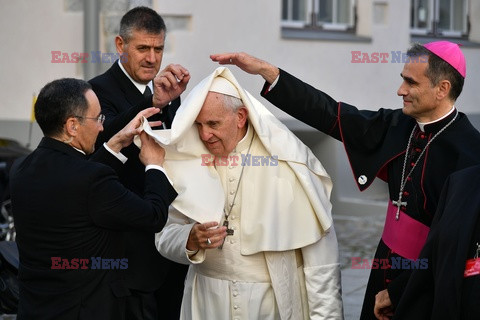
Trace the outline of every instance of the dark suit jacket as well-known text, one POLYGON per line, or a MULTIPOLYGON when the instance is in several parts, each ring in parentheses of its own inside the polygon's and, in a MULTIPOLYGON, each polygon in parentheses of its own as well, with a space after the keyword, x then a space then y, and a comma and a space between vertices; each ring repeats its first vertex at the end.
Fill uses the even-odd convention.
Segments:
MULTIPOLYGON (((124 297, 130 293, 124 284, 122 272, 107 266, 93 270, 92 258, 109 259, 124 259, 123 230, 147 230, 151 233, 162 229, 166 221, 168 207, 177 194, 162 172, 158 170, 148 170, 145 174, 145 195, 143 200, 121 184, 116 173, 109 164, 119 167, 122 163, 102 147, 94 158, 104 163, 89 160, 81 153, 61 142, 50 138, 43 138, 37 149, 25 158, 18 160, 12 168, 10 181, 12 205, 17 233, 16 240, 19 251, 20 264, 19 269, 20 295, 18 319, 123 319, 124 297), (59 263, 67 269, 53 269, 52 257, 68 258, 68 264, 59 263), (82 269, 78 259, 89 259, 90 268, 82 269)), ((128 267, 129 262, 123 260, 123 267, 128 267)))
MULTIPOLYGON (((152 106, 152 96, 144 97, 123 72, 116 61, 109 70, 89 81, 100 102, 102 112, 106 117, 104 125, 104 131, 100 133, 97 139, 97 148, 125 126, 137 113, 144 109, 152 106)), ((153 232, 133 232, 126 235, 127 239, 127 256, 129 260, 129 266, 127 280, 128 287, 144 291, 153 291, 159 288, 163 282, 171 262, 161 256, 155 248, 153 232), (144 268, 147 260, 148 266, 144 268)), ((139 150, 134 144, 122 150, 123 154, 129 159, 125 165, 123 171, 119 174, 121 182, 131 190, 139 195, 143 194, 143 181, 145 168, 138 158, 139 150)), ((180 104, 180 99, 176 99, 163 109, 161 115, 156 115, 148 120, 161 120, 170 128, 174 115, 180 104)))

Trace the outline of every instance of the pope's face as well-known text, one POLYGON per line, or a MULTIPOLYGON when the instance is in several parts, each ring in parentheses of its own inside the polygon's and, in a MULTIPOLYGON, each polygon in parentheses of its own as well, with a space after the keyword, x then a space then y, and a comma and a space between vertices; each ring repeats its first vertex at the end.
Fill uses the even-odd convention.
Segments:
POLYGON ((200 138, 210 153, 218 157, 228 156, 235 148, 237 144, 244 136, 246 132, 247 109, 243 107, 236 111, 229 109, 224 106, 224 99, 223 95, 215 92, 209 92, 200 112, 195 121, 199 134, 200 138))
POLYGON ((162 60, 164 47, 165 33, 153 34, 142 31, 133 30, 130 38, 127 43, 122 37, 117 36, 115 40, 118 53, 122 55, 127 55, 121 60, 123 66, 129 75, 136 81, 143 84, 146 84, 155 78, 160 68, 162 60))

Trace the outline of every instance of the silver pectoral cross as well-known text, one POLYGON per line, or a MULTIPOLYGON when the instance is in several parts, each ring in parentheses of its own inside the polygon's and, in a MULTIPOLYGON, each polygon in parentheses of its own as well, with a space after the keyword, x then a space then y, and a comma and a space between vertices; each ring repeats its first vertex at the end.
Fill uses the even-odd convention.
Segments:
POLYGON ((230 236, 234 234, 234 230, 229 228, 229 221, 227 220, 225 220, 223 224, 223 226, 225 226, 227 228, 226 233, 227 231, 227 236, 230 236))
POLYGON ((396 206, 397 206, 397 210, 395 218, 397 220, 399 219, 400 207, 403 206, 407 206, 407 202, 405 201, 401 201, 401 193, 400 191, 398 201, 392 201, 392 204, 396 206))
MULTIPOLYGON (((227 228, 226 233, 227 231, 227 236, 230 236, 234 234, 234 230, 229 228, 229 221, 227 220, 226 219, 223 223, 223 227, 224 226, 227 228)), ((222 249, 223 247, 223 243, 217 248, 222 249)), ((224 240, 225 242, 225 239, 224 240)))

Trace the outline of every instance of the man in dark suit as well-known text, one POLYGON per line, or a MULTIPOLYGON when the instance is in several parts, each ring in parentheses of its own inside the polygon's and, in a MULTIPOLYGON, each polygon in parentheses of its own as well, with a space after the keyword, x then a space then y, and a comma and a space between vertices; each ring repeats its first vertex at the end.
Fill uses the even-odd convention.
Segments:
POLYGON ((103 116, 96 96, 87 82, 75 79, 60 79, 47 84, 40 92, 35 107, 35 116, 44 136, 39 145, 31 154, 17 161, 12 167, 10 185, 13 212, 17 233, 16 239, 19 251, 19 276, 20 297, 17 319, 124 319, 125 297, 130 293, 125 286, 121 269, 129 269, 129 262, 124 253, 123 230, 143 230, 156 233, 163 228, 167 218, 168 207, 177 195, 163 171, 164 150, 142 132, 140 158, 147 167, 145 178, 145 191, 143 199, 123 186, 119 181, 115 171, 120 171, 125 157, 119 152, 132 142, 134 135, 139 134, 142 119, 158 112, 154 107, 141 112, 123 129, 100 148, 90 160, 86 158, 93 153, 97 136, 103 129, 103 116))
MULTIPOLYGON (((163 19, 154 10, 144 7, 138 7, 129 11, 122 17, 119 35, 115 38, 116 48, 122 59, 116 61, 109 70, 89 81, 100 101, 102 112, 106 116, 104 132, 99 135, 97 146, 107 140, 134 117, 139 111, 152 105, 163 110, 156 119, 161 120, 164 128, 169 128, 180 103, 179 95, 184 90, 189 79, 188 71, 180 65, 168 65, 161 73, 167 81, 157 84, 152 81, 159 71, 163 54, 166 30, 163 19), (170 89, 174 93, 160 96, 164 89, 170 89)), ((127 302, 127 319, 178 319, 183 291, 183 285, 188 266, 175 263, 162 257, 154 246, 154 232, 129 232, 127 236, 127 256, 129 260, 129 267, 127 277, 127 284, 132 293, 127 302)), ((137 160, 138 148, 132 145, 124 151, 127 157, 132 160, 126 163, 125 169, 120 175, 120 180, 131 190, 139 195, 143 195, 143 164, 137 160)))

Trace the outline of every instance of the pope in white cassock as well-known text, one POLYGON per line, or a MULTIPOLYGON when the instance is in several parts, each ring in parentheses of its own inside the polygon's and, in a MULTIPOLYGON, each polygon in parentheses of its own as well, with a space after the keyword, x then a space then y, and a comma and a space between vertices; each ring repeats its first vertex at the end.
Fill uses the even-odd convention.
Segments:
POLYGON ((220 67, 193 89, 177 112, 171 130, 152 131, 145 120, 144 129, 166 148, 165 169, 179 195, 172 206, 166 226, 156 237, 156 245, 160 253, 171 260, 190 265, 186 280, 180 319, 191 320, 238 319, 343 319, 337 239, 332 222, 330 198, 332 183, 322 165, 312 152, 261 104, 241 87, 228 69, 220 67))

